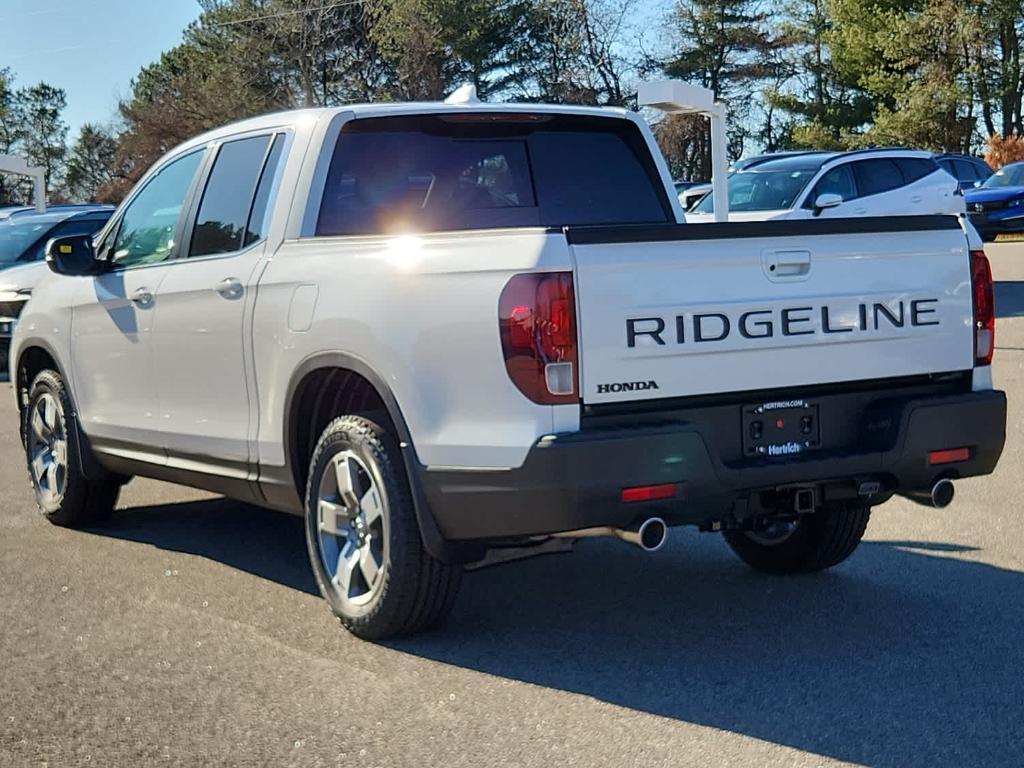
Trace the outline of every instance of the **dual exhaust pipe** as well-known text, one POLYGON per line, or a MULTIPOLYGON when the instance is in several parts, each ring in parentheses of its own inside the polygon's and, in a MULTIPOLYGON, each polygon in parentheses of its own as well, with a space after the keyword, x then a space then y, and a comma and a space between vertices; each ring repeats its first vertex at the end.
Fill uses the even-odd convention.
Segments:
MULTIPOLYGON (((600 537, 614 537, 639 547, 644 551, 653 552, 661 549, 667 539, 668 527, 661 517, 649 517, 636 527, 620 528, 605 526, 574 530, 552 534, 552 538, 566 538, 570 539, 600 537)), ((955 488, 950 478, 941 478, 934 483, 930 490, 910 492, 903 495, 907 498, 921 504, 939 509, 947 508, 955 498, 955 488)), ((798 512, 811 512, 814 508, 814 500, 813 491, 801 489, 795 497, 794 506, 798 512)))
POLYGON ((625 542, 635 545, 648 552, 658 551, 664 544, 667 538, 667 525, 661 517, 650 517, 634 528, 618 528, 607 526, 582 529, 552 534, 553 538, 564 538, 615 537, 625 542))

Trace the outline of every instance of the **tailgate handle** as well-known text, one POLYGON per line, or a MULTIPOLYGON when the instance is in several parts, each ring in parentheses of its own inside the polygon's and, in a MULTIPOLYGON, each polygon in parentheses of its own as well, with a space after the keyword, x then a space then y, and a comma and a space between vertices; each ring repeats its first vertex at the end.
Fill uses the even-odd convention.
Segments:
POLYGON ((809 251, 779 251, 766 254, 765 263, 765 269, 770 279, 789 279, 805 277, 809 274, 811 266, 811 256, 809 251))

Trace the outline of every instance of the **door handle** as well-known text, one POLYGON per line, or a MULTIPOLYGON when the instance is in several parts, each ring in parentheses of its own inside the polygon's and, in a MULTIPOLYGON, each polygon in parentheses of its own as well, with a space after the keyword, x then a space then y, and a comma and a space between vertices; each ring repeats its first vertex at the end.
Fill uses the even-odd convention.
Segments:
POLYGON ((920 195, 916 195, 912 197, 911 198, 911 202, 915 203, 919 203, 922 201, 922 197, 920 195))
POLYGON ((811 268, 811 255, 809 251, 775 251, 762 253, 762 263, 768 278, 774 281, 800 279, 808 276, 811 268))
POLYGON ((243 292, 243 286, 239 279, 233 277, 224 279, 216 284, 215 289, 222 297, 229 299, 236 299, 242 296, 243 292))
POLYGON ((147 287, 140 287, 132 294, 131 301, 138 306, 144 308, 150 306, 153 302, 154 295, 147 287))

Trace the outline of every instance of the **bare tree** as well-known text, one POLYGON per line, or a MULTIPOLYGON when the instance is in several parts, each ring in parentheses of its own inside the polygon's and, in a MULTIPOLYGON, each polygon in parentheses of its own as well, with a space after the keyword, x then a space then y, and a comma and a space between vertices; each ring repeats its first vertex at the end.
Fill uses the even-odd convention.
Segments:
POLYGON ((626 102, 630 89, 625 81, 636 68, 638 57, 627 52, 626 39, 631 19, 638 6, 637 0, 538 0, 531 10, 531 45, 533 53, 524 60, 523 94, 542 101, 622 105, 626 102))

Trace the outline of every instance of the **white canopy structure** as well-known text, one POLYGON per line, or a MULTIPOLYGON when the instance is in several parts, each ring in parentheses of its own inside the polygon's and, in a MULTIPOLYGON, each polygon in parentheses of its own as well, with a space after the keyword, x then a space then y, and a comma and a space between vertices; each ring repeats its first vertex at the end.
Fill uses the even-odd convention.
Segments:
POLYGON ((13 155, 0 154, 0 173, 6 173, 31 177, 33 181, 33 198, 36 210, 43 213, 46 209, 45 186, 45 172, 43 168, 30 166, 24 159, 13 155))
POLYGON ((661 80, 641 83, 638 89, 638 105, 651 107, 670 114, 700 114, 709 117, 711 128, 712 170, 712 197, 714 205, 714 218, 716 222, 728 221, 728 195, 727 182, 728 166, 726 140, 726 105, 716 101, 712 90, 675 80, 661 80))

